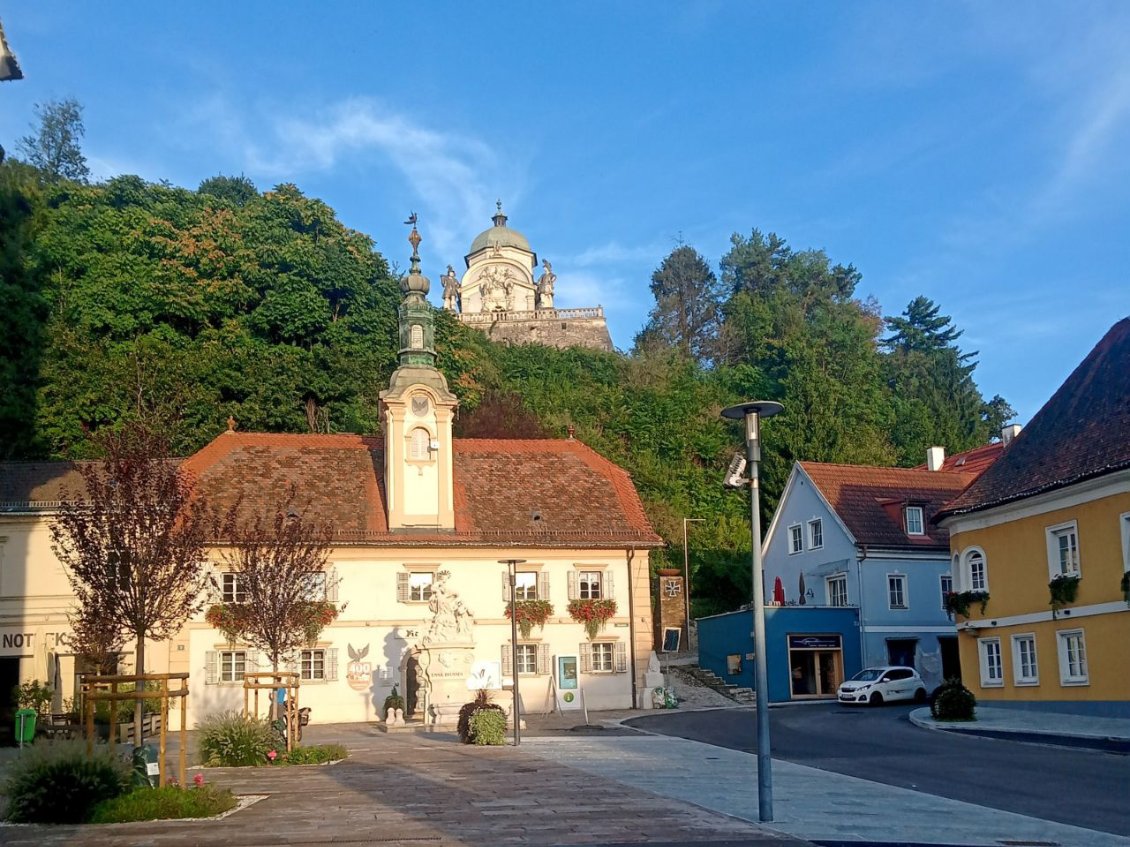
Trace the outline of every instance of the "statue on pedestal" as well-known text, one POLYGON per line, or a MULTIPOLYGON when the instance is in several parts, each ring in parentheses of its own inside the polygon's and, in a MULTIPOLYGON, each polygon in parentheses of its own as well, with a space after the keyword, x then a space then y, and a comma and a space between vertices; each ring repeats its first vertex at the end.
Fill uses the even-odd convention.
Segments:
POLYGON ((460 292, 461 287, 452 265, 447 265, 447 273, 441 276, 441 280, 443 293, 443 306, 445 310, 453 312, 460 311, 460 292))
POLYGON ((536 308, 541 309, 550 309, 554 307, 553 303, 554 287, 557 276, 552 270, 551 263, 547 260, 543 260, 543 272, 538 281, 536 290, 537 298, 536 308))

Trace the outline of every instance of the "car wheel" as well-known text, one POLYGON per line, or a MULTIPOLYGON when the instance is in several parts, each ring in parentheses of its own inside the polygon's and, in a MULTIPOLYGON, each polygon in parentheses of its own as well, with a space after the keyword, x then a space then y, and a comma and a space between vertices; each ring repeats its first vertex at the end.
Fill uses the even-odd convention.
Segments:
POLYGON ((882 705, 884 701, 882 696, 879 692, 875 692, 870 696, 869 703, 872 706, 878 706, 882 705))
POLYGON ((925 703, 927 698, 927 693, 924 688, 920 688, 916 690, 913 699, 914 703, 919 704, 925 703))

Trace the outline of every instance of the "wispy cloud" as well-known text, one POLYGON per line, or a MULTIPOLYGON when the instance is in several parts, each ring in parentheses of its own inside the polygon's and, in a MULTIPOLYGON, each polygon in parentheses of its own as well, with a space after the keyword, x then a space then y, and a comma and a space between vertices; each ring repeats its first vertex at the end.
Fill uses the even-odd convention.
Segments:
POLYGON ((661 245, 656 244, 638 245, 624 245, 617 242, 609 242, 602 245, 587 248, 571 259, 573 263, 581 267, 587 267, 625 262, 633 263, 651 261, 658 263, 668 250, 661 245))
POLYGON ((212 100, 199 110, 194 121, 208 123, 211 134, 234 152, 248 174, 270 182, 293 181, 305 175, 371 162, 392 167, 406 181, 427 217, 428 237, 438 252, 457 252, 465 248, 473 233, 481 230, 497 193, 504 192, 509 205, 519 204, 525 187, 524 169, 512 160, 507 160, 487 142, 466 134, 422 125, 370 98, 352 98, 308 112, 269 116, 255 125, 225 100, 212 100))

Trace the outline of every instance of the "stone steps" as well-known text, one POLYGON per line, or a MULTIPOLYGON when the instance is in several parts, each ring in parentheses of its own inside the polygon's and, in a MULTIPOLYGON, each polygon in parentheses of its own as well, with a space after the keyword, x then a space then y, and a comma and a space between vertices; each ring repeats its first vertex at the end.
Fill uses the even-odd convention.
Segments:
POLYGON ((737 686, 726 682, 711 671, 702 668, 696 665, 686 665, 679 667, 672 667, 671 672, 680 674, 690 685, 698 685, 709 688, 736 702, 743 704, 753 704, 755 700, 755 694, 753 690, 747 687, 737 686))

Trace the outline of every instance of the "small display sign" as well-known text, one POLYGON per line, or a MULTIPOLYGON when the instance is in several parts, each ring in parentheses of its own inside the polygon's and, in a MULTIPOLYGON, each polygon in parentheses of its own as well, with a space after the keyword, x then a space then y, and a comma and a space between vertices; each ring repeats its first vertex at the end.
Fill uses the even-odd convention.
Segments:
POLYGON ((581 708, 579 670, 579 659, 576 655, 556 656, 556 696, 558 708, 562 710, 573 710, 581 708))
POLYGON ((841 649, 841 635, 789 635, 789 649, 841 649))

